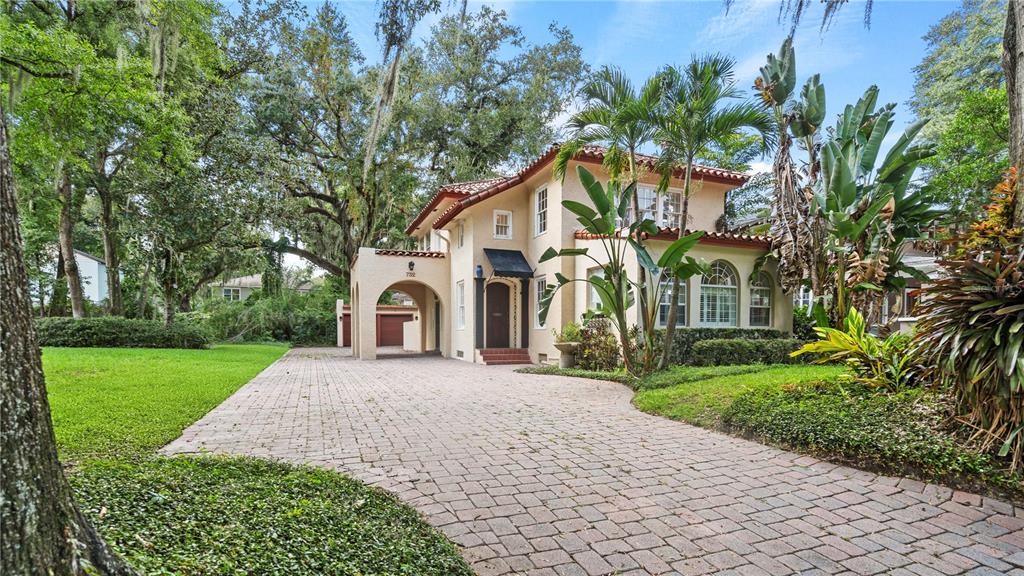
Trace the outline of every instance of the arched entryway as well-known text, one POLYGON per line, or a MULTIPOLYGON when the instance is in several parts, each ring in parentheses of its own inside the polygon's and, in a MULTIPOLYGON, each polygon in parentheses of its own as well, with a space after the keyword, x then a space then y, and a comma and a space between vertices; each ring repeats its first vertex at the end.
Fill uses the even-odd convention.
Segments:
POLYGON ((450 329, 449 304, 450 295, 448 262, 444 253, 396 250, 378 250, 363 248, 352 270, 351 341, 353 356, 362 359, 376 359, 381 352, 398 353, 438 353, 447 357, 450 353, 447 335, 450 329), (378 305, 381 295, 388 291, 396 291, 405 294, 415 304, 414 313, 409 317, 408 307, 398 310, 378 305), (381 346, 383 331, 387 331, 387 343, 394 343, 397 330, 401 330, 402 347, 381 346), (401 318, 388 317, 396 316, 401 311, 401 318))

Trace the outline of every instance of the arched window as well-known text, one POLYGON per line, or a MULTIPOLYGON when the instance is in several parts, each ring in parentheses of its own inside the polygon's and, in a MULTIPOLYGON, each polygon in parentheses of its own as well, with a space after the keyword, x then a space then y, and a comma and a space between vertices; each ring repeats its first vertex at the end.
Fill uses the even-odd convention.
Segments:
MULTIPOLYGON (((663 328, 667 326, 671 300, 672 278, 665 276, 661 282, 661 292, 658 311, 657 322, 658 327, 663 328)), ((677 301, 677 310, 676 327, 685 326, 687 317, 686 304, 687 288, 685 280, 681 280, 680 283, 677 301)))
POLYGON ((731 265, 721 259, 711 263, 709 274, 702 276, 700 300, 700 321, 703 326, 714 327, 737 327, 738 291, 738 283, 736 274, 731 265))
POLYGON ((753 279, 750 286, 750 327, 769 327, 771 324, 771 307, 772 285, 771 279, 768 274, 764 272, 760 272, 753 279))

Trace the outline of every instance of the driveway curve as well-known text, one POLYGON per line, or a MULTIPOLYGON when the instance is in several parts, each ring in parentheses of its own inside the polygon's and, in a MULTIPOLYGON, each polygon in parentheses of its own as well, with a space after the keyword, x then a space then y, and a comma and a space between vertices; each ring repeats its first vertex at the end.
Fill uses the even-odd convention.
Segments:
POLYGON ((164 453, 210 452, 253 455, 329 467, 394 492, 462 547, 463 555, 480 574, 594 575, 607 574, 1005 574, 1024 575, 1024 510, 1003 502, 910 480, 878 476, 638 412, 630 404, 631 392, 620 385, 573 378, 523 375, 504 367, 488 367, 435 357, 357 361, 338 349, 294 349, 170 443, 164 453))

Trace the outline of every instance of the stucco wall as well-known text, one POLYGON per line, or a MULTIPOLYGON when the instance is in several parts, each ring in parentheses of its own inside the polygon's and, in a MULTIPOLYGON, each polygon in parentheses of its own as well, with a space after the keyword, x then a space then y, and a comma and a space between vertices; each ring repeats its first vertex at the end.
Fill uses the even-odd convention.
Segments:
POLYGON ((449 313, 451 300, 451 274, 449 258, 381 255, 371 248, 360 248, 357 260, 351 269, 353 312, 352 324, 353 356, 364 359, 376 359, 376 304, 381 294, 388 289, 399 290, 407 294, 416 302, 422 330, 422 343, 425 350, 439 348, 443 356, 450 356, 451 317, 449 313), (434 342, 434 322, 441 321, 441 340, 438 344, 434 342), (435 296, 440 301, 441 317, 435 319, 433 300, 435 296), (414 269, 409 271, 409 262, 414 262, 414 269))

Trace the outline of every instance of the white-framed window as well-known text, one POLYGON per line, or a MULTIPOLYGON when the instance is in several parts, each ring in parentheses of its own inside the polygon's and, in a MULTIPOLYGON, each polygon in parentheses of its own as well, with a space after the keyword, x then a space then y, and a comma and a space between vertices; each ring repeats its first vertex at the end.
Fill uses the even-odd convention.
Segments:
POLYGON ((812 305, 814 298, 814 296, 809 286, 801 285, 799 289, 794 296, 794 305, 799 306, 808 307, 812 305))
POLYGON ((547 288, 546 279, 545 277, 535 278, 535 327, 539 329, 545 327, 546 323, 542 323, 540 317, 543 299, 547 288))
POLYGON ((537 190, 535 201, 535 235, 539 235, 545 233, 547 229, 548 205, 548 192, 546 187, 537 190))
POLYGON ((241 288, 222 287, 222 295, 225 300, 232 301, 241 301, 241 288))
POLYGON ((737 327, 738 289, 738 280, 736 274, 731 265, 722 260, 716 260, 711 265, 709 274, 703 276, 701 281, 700 296, 700 322, 702 326, 713 327, 737 327))
POLYGON ((456 304, 456 323, 457 329, 464 329, 466 320, 465 295, 465 282, 460 280, 456 285, 456 292, 455 296, 456 304))
MULTIPOLYGON (((600 296, 596 287, 592 284, 588 284, 588 298, 587 307, 591 310, 597 310, 602 304, 600 296)), ((598 277, 603 278, 604 276, 604 270, 599 267, 588 269, 587 274, 588 278, 598 277)))
POLYGON ((768 274, 764 272, 760 272, 751 282, 750 291, 750 326, 755 327, 770 327, 772 318, 771 310, 772 290, 772 284, 771 279, 768 274))
POLYGON ((457 228, 457 247, 462 248, 464 245, 465 227, 465 223, 463 220, 459 220, 457 228))
POLYGON ((660 227, 676 228, 680 226, 682 211, 683 195, 681 191, 668 190, 662 196, 661 206, 661 211, 658 221, 660 227))
POLYGON ((512 212, 505 210, 494 210, 493 215, 493 237, 496 239, 512 239, 512 212))
MULTIPOLYGON (((671 277, 665 276, 661 282, 661 292, 658 311, 657 324, 658 328, 663 328, 667 326, 671 303, 671 293, 673 281, 671 277)), ((686 326, 687 311, 686 313, 687 291, 686 280, 680 280, 679 292, 677 298, 677 308, 676 327, 686 326)))

